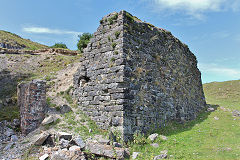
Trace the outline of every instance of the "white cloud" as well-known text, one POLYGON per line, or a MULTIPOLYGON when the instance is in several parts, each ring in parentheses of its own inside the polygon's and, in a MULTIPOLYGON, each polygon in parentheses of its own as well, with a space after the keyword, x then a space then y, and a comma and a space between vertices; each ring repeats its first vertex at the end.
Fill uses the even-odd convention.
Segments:
POLYGON ((155 4, 156 4, 158 9, 163 10, 170 10, 176 12, 182 11, 197 18, 202 18, 204 12, 212 11, 216 12, 217 11, 221 11, 226 9, 230 9, 235 11, 239 9, 239 7, 240 1, 238 0, 154 0, 155 4))
POLYGON ((202 63, 198 64, 199 69, 204 73, 218 76, 220 75, 224 76, 228 76, 230 78, 228 79, 240 78, 240 69, 233 68, 223 67, 225 66, 220 66, 216 64, 205 64, 202 63))
POLYGON ((64 34, 68 34, 77 35, 81 34, 81 32, 69 31, 56 29, 52 29, 43 27, 24 27, 22 30, 25 32, 29 33, 44 34, 60 34, 58 35, 64 34))

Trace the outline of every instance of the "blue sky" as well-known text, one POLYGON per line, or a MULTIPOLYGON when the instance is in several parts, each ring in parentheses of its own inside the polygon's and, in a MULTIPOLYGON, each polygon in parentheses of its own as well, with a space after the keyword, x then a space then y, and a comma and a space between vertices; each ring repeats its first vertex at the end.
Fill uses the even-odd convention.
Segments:
POLYGON ((17 34, 25 38, 48 45, 52 45, 57 42, 63 42, 71 49, 76 49, 77 35, 86 32, 94 33, 99 25, 99 20, 105 15, 114 11, 119 11, 124 9, 144 21, 151 23, 157 27, 164 28, 172 32, 172 34, 188 45, 191 51, 197 56, 198 62, 198 66, 201 70, 203 83, 215 81, 222 81, 240 79, 240 0, 117 0, 43 0, 39 1, 27 0, 0 0, 1 7, 0 12, 0 30, 6 30, 17 34))

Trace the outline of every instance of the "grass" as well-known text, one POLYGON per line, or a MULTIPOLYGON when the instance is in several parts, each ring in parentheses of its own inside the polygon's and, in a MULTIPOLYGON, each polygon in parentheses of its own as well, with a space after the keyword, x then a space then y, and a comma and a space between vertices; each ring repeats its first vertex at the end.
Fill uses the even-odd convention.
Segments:
POLYGON ((9 107, 5 107, 0 110, 0 121, 6 120, 8 121, 12 121, 14 119, 19 119, 20 117, 20 112, 18 107, 16 106, 7 106, 9 107))
MULTIPOLYGON (((4 85, 0 90, 0 100, 4 100, 6 96, 16 98, 17 96, 17 84, 22 81, 29 81, 35 79, 44 79, 48 81, 49 83, 54 77, 54 73, 55 73, 60 70, 65 68, 67 65, 75 62, 79 59, 81 55, 74 56, 56 55, 49 58, 47 58, 43 60, 39 61, 41 67, 39 67, 33 70, 27 70, 29 71, 22 70, 20 66, 17 70, 0 72, 0 79, 1 81, 1 76, 9 78, 9 82, 4 85), (15 71, 18 76, 14 77, 10 77, 10 73, 15 71)), ((18 107, 14 106, 10 111, 8 107, 3 107, 0 111, 0 121, 4 119, 6 119, 10 121, 16 118, 19 118, 19 111, 18 107)), ((38 55, 30 55, 26 56, 22 55, 7 55, 9 54, 5 55, 10 59, 14 59, 18 57, 21 57, 24 65, 24 60, 30 58, 35 59, 33 58, 37 58, 38 55)), ((63 97, 66 98, 69 103, 72 103, 72 100, 68 93, 63 97)), ((52 104, 50 99, 47 100, 49 106, 54 107, 56 107, 56 105, 52 104)))
POLYGON ((34 42, 28 39, 25 39, 17 35, 10 32, 5 31, 1 30, 0 31, 0 43, 4 43, 11 44, 13 46, 25 46, 25 48, 23 49, 34 50, 46 48, 48 48, 47 46, 34 42))
POLYGON ((213 159, 240 159, 240 118, 236 118, 232 117, 231 111, 236 109, 240 110, 240 81, 230 81, 226 82, 217 82, 206 84, 204 84, 204 91, 206 98, 207 103, 213 105, 215 104, 219 105, 218 107, 215 105, 216 111, 212 112, 204 112, 200 114, 196 120, 186 123, 182 125, 174 123, 169 124, 169 126, 156 132, 160 134, 168 137, 168 141, 163 141, 159 138, 156 139, 155 143, 159 143, 159 147, 157 148, 152 147, 150 142, 140 136, 139 141, 148 143, 139 145, 135 144, 130 144, 130 152, 142 152, 138 158, 139 159, 153 159, 153 157, 160 154, 160 151, 168 150, 168 155, 172 155, 170 159, 213 159), (225 111, 220 108, 220 106, 229 109, 229 111, 225 111), (218 117, 220 119, 215 121, 214 117, 218 117))

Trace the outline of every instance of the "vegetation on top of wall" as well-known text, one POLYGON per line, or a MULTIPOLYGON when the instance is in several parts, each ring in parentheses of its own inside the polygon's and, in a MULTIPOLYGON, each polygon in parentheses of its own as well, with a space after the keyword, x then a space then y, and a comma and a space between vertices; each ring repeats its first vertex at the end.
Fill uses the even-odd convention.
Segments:
POLYGON ((83 53, 83 49, 86 48, 90 40, 93 36, 92 34, 88 33, 84 33, 78 36, 79 38, 77 45, 77 46, 81 53, 82 51, 83 53))
POLYGON ((118 16, 118 13, 117 13, 112 16, 113 17, 108 18, 108 21, 110 25, 113 24, 114 20, 117 20, 118 16))
POLYGON ((116 31, 115 34, 116 39, 119 37, 120 33, 120 31, 116 31))

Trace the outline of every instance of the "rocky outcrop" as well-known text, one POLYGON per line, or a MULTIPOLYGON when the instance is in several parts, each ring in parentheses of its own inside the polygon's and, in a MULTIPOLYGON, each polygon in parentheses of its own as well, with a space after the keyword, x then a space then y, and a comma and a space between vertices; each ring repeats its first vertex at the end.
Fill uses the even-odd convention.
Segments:
POLYGON ((41 123, 45 117, 46 107, 47 107, 46 98, 46 82, 44 81, 38 80, 34 80, 28 83, 22 83, 18 85, 18 89, 17 94, 18 92, 18 105, 20 109, 21 123, 21 130, 24 135, 26 135, 40 126, 41 123))
POLYGON ((206 103, 202 87, 201 74, 197 67, 197 62, 196 58, 186 45, 182 43, 170 33, 170 32, 141 21, 124 10, 119 13, 112 13, 104 17, 100 22, 101 23, 87 47, 84 51, 80 66, 78 71, 74 77, 75 96, 78 100, 79 107, 88 115, 92 117, 101 128, 106 129, 113 127, 119 129, 123 134, 124 140, 128 140, 135 131, 138 130, 144 133, 151 129, 156 129, 165 126, 167 122, 173 120, 182 122, 194 119, 205 106, 206 103))
POLYGON ((6 43, 2 42, 2 44, 0 41, 0 46, 1 48, 12 49, 23 49, 27 46, 16 44, 18 43, 12 44, 6 43))
POLYGON ((79 51, 74 51, 65 49, 55 48, 42 49, 34 50, 27 50, 17 49, 13 49, 1 48, 0 46, 0 54, 54 54, 71 55, 75 55, 79 54, 79 51))

